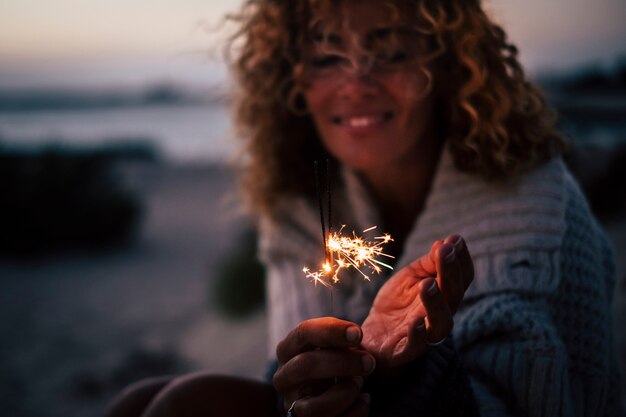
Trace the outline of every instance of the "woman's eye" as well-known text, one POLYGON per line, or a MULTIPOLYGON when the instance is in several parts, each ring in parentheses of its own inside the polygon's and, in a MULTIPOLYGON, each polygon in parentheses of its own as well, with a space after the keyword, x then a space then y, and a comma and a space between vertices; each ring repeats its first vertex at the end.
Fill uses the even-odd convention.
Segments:
POLYGON ((334 66, 338 64, 342 61, 342 57, 335 55, 325 55, 313 59, 311 63, 312 67, 317 69, 321 69, 330 67, 334 66))

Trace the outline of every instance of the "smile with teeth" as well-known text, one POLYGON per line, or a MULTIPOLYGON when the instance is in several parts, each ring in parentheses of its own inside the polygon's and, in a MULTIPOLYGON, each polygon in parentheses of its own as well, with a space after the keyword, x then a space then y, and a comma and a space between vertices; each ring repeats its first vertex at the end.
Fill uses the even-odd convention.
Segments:
POLYGON ((384 113, 377 115, 358 116, 350 117, 334 117, 333 122, 338 125, 341 125, 356 128, 362 128, 371 126, 379 124, 388 120, 392 118, 392 113, 384 113))

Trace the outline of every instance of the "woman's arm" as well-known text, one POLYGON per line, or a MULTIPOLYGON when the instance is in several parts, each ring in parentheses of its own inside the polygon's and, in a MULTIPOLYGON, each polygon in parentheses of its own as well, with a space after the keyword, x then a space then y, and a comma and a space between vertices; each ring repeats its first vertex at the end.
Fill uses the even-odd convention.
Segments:
POLYGON ((405 374, 393 380, 383 380, 371 378, 365 388, 372 393, 372 403, 371 416, 399 417, 416 415, 456 417, 464 416, 471 417, 479 416, 478 406, 467 374, 455 349, 452 337, 448 337, 443 344, 431 348, 424 354, 407 365, 405 374))
POLYGON ((364 346, 376 356, 381 365, 366 387, 372 392, 372 406, 376 415, 386 416, 433 415, 478 415, 469 381, 449 336, 452 325, 452 316, 461 302, 464 293, 473 279, 473 266, 471 257, 461 236, 453 235, 442 241, 434 242, 430 252, 393 276, 380 290, 368 317, 363 324, 364 346), (444 340, 443 344, 433 342, 444 340))
POLYGON ((379 371, 395 374, 402 371, 404 366, 427 351, 428 347, 442 340, 448 336, 453 326, 453 316, 461 302, 465 293, 472 281, 474 272, 471 257, 463 238, 457 235, 451 235, 444 240, 435 242, 429 252, 402 269, 386 282, 377 294, 369 313, 363 324, 363 346, 374 355, 379 365, 379 371))

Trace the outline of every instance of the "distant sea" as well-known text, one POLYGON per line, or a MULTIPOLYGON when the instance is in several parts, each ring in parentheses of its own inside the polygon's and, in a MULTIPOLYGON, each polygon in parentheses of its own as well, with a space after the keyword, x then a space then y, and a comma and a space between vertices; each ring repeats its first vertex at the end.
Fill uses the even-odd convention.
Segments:
MULTIPOLYGON (((225 95, 215 92, 211 94, 195 95, 169 87, 158 86, 147 91, 130 93, 110 92, 105 93, 55 94, 37 92, 17 93, 0 91, 0 146, 36 149, 50 145, 82 148, 123 142, 146 143, 154 147, 165 161, 180 164, 222 162, 227 161, 238 147, 232 131, 231 117, 225 95)), ((572 100, 555 97, 554 102, 563 116, 564 127, 570 138, 575 142, 605 147, 626 144, 626 99, 622 96, 592 100, 584 99, 572 100)))
POLYGON ((33 148, 50 145, 89 147, 113 142, 140 141, 153 145, 161 154, 165 160, 178 163, 225 161, 232 153, 235 146, 230 130, 230 115, 226 106, 217 104, 190 104, 80 110, 54 110, 0 113, 0 143, 6 145, 33 148))
POLYGON ((223 162, 230 158, 237 146, 231 130, 231 120, 228 106, 223 95, 216 92, 200 95, 167 86, 159 86, 146 91, 134 92, 62 92, 38 91, 14 92, 0 91, 0 146, 35 150, 47 146, 75 148, 87 148, 110 144, 143 143, 153 146, 165 161, 176 163, 223 162))

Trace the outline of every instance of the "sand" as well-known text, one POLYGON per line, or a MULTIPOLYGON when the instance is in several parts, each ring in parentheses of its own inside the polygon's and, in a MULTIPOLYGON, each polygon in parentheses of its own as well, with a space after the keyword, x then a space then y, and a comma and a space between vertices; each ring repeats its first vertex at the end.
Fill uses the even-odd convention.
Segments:
POLYGON ((207 167, 142 167, 126 173, 131 185, 144 197, 146 213, 140 235, 127 247, 102 253, 68 253, 35 262, 0 262, 0 333, 2 337, 0 364, 0 408, 5 416, 101 416, 106 403, 126 383, 151 373, 175 373, 199 368, 260 378, 263 373, 266 355, 265 318, 260 314, 242 323, 230 322, 211 311, 207 297, 216 263, 228 253, 246 222, 235 216, 223 202, 223 197, 233 190, 233 179, 224 169, 207 167))
MULTIPOLYGON (((238 323, 219 316, 210 305, 208 295, 217 263, 231 251, 237 236, 247 225, 245 219, 235 216, 231 207, 223 203, 223 197, 234 190, 233 178, 225 169, 217 167, 158 167, 142 166, 124 170, 129 185, 142 195, 146 205, 146 213, 140 235, 127 247, 100 253, 67 253, 33 263, 0 261, 0 333, 2 337, 0 361, 0 408, 5 416, 38 416, 88 417, 102 415, 105 405, 118 390, 130 381, 153 374, 172 374, 194 369, 206 369, 214 372, 261 378, 267 353, 265 332, 266 318, 262 312, 238 323)), ((616 221, 606 226, 622 260, 626 259, 626 221, 616 221)), ((621 284, 618 288, 615 306, 616 317, 626 317, 626 267, 620 263, 621 284)), ((626 358, 626 329, 616 323, 620 356, 626 358)))

